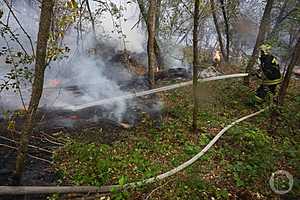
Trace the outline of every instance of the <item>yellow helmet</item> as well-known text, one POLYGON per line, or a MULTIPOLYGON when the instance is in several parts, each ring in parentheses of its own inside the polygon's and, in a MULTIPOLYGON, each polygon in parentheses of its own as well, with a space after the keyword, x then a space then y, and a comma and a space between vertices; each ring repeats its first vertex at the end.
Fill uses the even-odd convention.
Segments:
POLYGON ((258 48, 266 54, 270 54, 271 52, 272 46, 268 44, 263 44, 258 48))

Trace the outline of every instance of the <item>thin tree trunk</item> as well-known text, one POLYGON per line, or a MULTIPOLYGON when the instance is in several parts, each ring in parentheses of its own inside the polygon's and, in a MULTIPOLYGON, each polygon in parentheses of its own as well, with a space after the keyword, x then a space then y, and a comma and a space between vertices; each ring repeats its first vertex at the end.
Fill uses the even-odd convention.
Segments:
POLYGON ((147 12, 145 8, 144 1, 142 0, 137 0, 137 2, 139 6, 140 12, 142 16, 142 17, 147 25, 148 22, 147 21, 147 16, 146 12, 147 12))
POLYGON ((157 0, 156 18, 156 29, 155 46, 155 50, 156 58, 158 63, 157 63, 159 70, 160 70, 165 68, 164 63, 163 57, 162 56, 161 49, 160 49, 158 41, 159 41, 159 37, 160 23, 161 7, 161 1, 163 0, 157 0))
MULTIPOLYGON (((232 52, 235 58, 235 62, 237 62, 241 60, 236 60, 241 54, 241 39, 238 33, 234 31, 230 31, 231 35, 232 43, 232 52)), ((232 16, 233 24, 238 21, 240 16, 241 16, 240 6, 240 2, 239 0, 235 0, 233 1, 228 1, 228 4, 233 13, 231 14, 232 16)))
POLYGON ((89 0, 86 0, 86 4, 87 8, 90 18, 92 27, 93 35, 93 36, 96 41, 96 35, 95 24, 95 20, 92 13, 89 2, 89 0))
POLYGON ((296 64, 298 59, 299 59, 300 51, 300 37, 299 37, 293 52, 291 60, 286 73, 280 89, 279 95, 279 99, 278 103, 279 105, 283 105, 285 96, 286 96, 287 89, 289 85, 290 80, 293 72, 293 70, 296 64))
MULTIPOLYGON (((156 27, 156 36, 154 40, 154 45, 156 58, 157 64, 159 68, 160 69, 164 68, 164 63, 163 58, 161 54, 161 50, 159 44, 157 40, 159 31, 158 27, 156 27)), ((148 29, 148 20, 147 13, 145 8, 144 1, 142 0, 137 0, 142 17, 144 20, 146 24, 146 25, 148 29)), ((160 6, 161 0, 158 0, 157 4, 156 13, 160 12, 160 6)), ((156 20, 156 25, 159 25, 159 15, 155 14, 157 15, 156 20)))
POLYGON ((285 0, 285 1, 281 7, 280 10, 278 17, 277 16, 275 24, 274 26, 270 33, 269 33, 267 38, 270 39, 279 37, 278 36, 278 32, 279 34, 278 29, 279 29, 282 22, 292 13, 294 9, 290 10, 286 15, 285 13, 289 0, 285 0))
POLYGON ((217 17, 216 12, 215 4, 214 0, 210 0, 211 7, 213 19, 215 26, 218 38, 220 49, 221 52, 224 59, 226 56, 225 51, 223 43, 222 36, 219 26, 217 17))
POLYGON ((155 22, 156 26, 155 43, 154 42, 155 49, 155 53, 157 62, 157 66, 159 70, 164 69, 164 63, 161 51, 159 44, 159 37, 160 23, 161 7, 161 1, 163 0, 157 0, 156 13, 156 18, 155 22))
POLYGON ((197 123, 198 107, 199 105, 197 93, 198 77, 199 60, 198 53, 198 38, 199 18, 199 12, 200 0, 195 0, 194 17, 194 21, 193 40, 193 97, 194 101, 193 116, 193 132, 196 133, 197 133, 197 123))
POLYGON ((230 41, 229 28, 229 24, 226 12, 224 0, 220 0, 221 7, 224 20, 225 24, 225 28, 226 40, 226 55, 224 59, 225 59, 225 62, 228 62, 229 60, 230 48, 229 50, 230 46, 230 41))
POLYGON ((156 16, 156 22, 155 20, 156 26, 156 37, 158 38, 159 31, 160 25, 161 8, 161 1, 163 0, 157 0, 156 16))
MULTIPOLYGON (((259 51, 259 46, 262 44, 266 37, 266 33, 268 30, 269 25, 271 20, 271 11, 273 6, 274 0, 267 0, 267 3, 265 7, 263 15, 261 21, 255 45, 253 50, 252 55, 247 65, 246 70, 247 73, 251 72, 255 63, 256 62, 259 51)), ((250 80, 250 76, 248 76, 244 78, 244 83, 245 85, 249 85, 250 80)))
POLYGON ((149 81, 152 88, 154 87, 155 83, 154 71, 155 71, 157 63, 156 61, 155 48, 155 33, 156 35, 155 29, 156 7, 156 0, 150 0, 149 3, 148 16, 147 21, 148 21, 147 25, 148 33, 148 57, 148 69, 149 81))
POLYGON ((269 131, 273 134, 276 134, 278 126, 278 119, 280 115, 280 106, 282 106, 284 102, 284 99, 286 95, 287 91, 294 67, 296 65, 300 51, 300 37, 299 37, 296 45, 292 54, 292 57, 286 73, 283 81, 281 85, 277 103, 279 107, 272 107, 272 111, 270 125, 269 131))
POLYGON ((40 18, 38 37, 37 41, 36 54, 35 70, 34 81, 32 87, 32 92, 28 110, 26 114, 26 120, 20 139, 20 144, 17 155, 16 162, 16 168, 15 172, 14 177, 15 184, 20 184, 25 165, 25 162, 28 151, 28 147, 29 139, 31 135, 33 129, 34 121, 41 96, 43 91, 44 75, 45 70, 46 66, 46 61, 47 43, 49 38, 49 34, 51 23, 52 15, 54 4, 54 0, 43 0, 42 2, 40 18))
POLYGON ((277 18, 275 23, 273 31, 274 30, 275 30, 279 27, 280 23, 284 20, 285 17, 284 16, 285 10, 287 6, 289 0, 285 0, 285 1, 281 8, 280 7, 280 12, 277 18))

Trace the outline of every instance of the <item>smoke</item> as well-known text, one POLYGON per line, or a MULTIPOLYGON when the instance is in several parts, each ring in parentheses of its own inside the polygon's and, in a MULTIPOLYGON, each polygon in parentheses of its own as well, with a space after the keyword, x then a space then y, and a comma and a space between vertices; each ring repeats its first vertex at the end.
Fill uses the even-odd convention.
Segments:
MULTIPOLYGON (((103 38, 99 38, 97 43, 91 34, 84 31, 80 47, 76 46, 77 31, 73 29, 66 34, 63 43, 72 50, 67 54, 68 58, 51 62, 45 73, 45 88, 39 106, 45 108, 51 108, 68 109, 68 107, 79 105, 99 100, 128 94, 120 89, 118 82, 130 79, 132 75, 127 72, 124 67, 110 61, 111 53, 123 48, 122 44, 117 35, 111 34, 110 36, 111 40, 103 38), (96 49, 101 52, 91 56, 88 49, 96 49), (113 74, 107 76, 108 72, 113 74)), ((28 34, 30 35, 35 45, 38 28, 38 19, 39 13, 25 4, 18 3, 14 5, 14 10, 18 18, 28 34)), ((139 30, 131 31, 131 27, 136 19, 136 12, 128 17, 127 23, 122 25, 124 33, 128 36, 126 39, 127 43, 126 48, 132 51, 139 52, 143 51, 144 36, 139 30)), ((22 102, 18 94, 11 91, 4 91, 0 93, 0 106, 2 110, 13 110, 22 108, 22 102)), ((114 102, 102 106, 111 111, 113 119, 122 120, 122 116, 126 111, 128 104, 134 104, 133 102, 122 101, 114 102)), ((30 44, 28 39, 20 29, 14 18, 10 17, 10 25, 15 33, 19 33, 19 39, 26 48, 30 53, 30 44)), ((97 35, 103 35, 112 30, 112 26, 109 22, 109 16, 106 16, 101 26, 97 26, 97 35)), ((26 105, 28 105, 31 93, 30 85, 25 80, 21 86, 23 99, 26 105)), ((2 66, 0 70, 1 79, 5 79, 4 76, 10 71, 12 66, 5 64, 2 56, 0 61, 2 66)), ((11 49, 21 48, 13 41, 9 41, 11 49)), ((6 46, 3 38, 0 38, 0 46, 6 46)), ((8 16, 8 10, 4 10, 5 15, 1 20, 8 16)), ((136 9, 133 6, 128 10, 136 9)), ((86 27, 90 26, 85 24, 86 27)))
POLYGON ((165 55, 164 58, 164 64, 170 68, 184 68, 188 70, 190 67, 188 63, 185 60, 184 50, 184 46, 180 45, 175 45, 171 43, 166 43, 165 42, 164 47, 169 47, 162 50, 164 50, 163 54, 165 55))
MULTIPOLYGON (((97 32, 102 34, 107 35, 112 38, 111 42, 114 41, 115 47, 118 51, 124 49, 124 45, 123 38, 125 41, 125 45, 126 49, 137 53, 141 53, 145 51, 145 44, 146 39, 145 35, 145 31, 138 27, 136 23, 140 20, 138 15, 140 14, 138 5, 135 3, 127 3, 127 1, 119 0, 111 0, 111 2, 115 3, 118 8, 123 7, 122 13, 122 17, 119 19, 114 19, 121 27, 123 34, 125 34, 125 38, 120 37, 121 35, 115 31, 115 28, 112 22, 112 16, 109 14, 103 15, 95 22, 99 24, 96 29, 97 32)), ((97 7, 102 5, 96 2, 92 1, 90 2, 92 10, 96 11, 97 7)))

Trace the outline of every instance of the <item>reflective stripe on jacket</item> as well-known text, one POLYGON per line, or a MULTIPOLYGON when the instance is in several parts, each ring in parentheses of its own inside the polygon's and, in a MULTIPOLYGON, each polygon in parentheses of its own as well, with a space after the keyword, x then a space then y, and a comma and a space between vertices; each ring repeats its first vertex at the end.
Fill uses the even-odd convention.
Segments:
POLYGON ((282 81, 282 76, 281 78, 272 80, 266 80, 268 79, 263 80, 263 85, 273 85, 280 84, 282 81))

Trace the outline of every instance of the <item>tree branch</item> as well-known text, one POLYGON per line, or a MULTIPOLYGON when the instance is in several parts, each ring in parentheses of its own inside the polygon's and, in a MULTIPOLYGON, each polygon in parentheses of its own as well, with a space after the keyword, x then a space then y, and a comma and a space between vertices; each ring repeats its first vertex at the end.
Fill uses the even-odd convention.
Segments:
MULTIPOLYGON (((30 156, 31 158, 46 162, 50 164, 51 164, 53 163, 49 160, 35 156, 31 155, 32 154, 27 154, 29 158, 30 156)), ((6 147, 11 149, 18 150, 18 148, 4 144, 1 144, 0 142, 0 146, 6 147)))
POLYGON ((15 14, 12 9, 12 8, 7 1, 8 0, 4 0, 4 1, 11 13, 14 18, 21 29, 27 37, 29 39, 33 55, 33 57, 35 57, 35 53, 33 45, 33 43, 30 36, 29 35, 23 27, 15 14))

